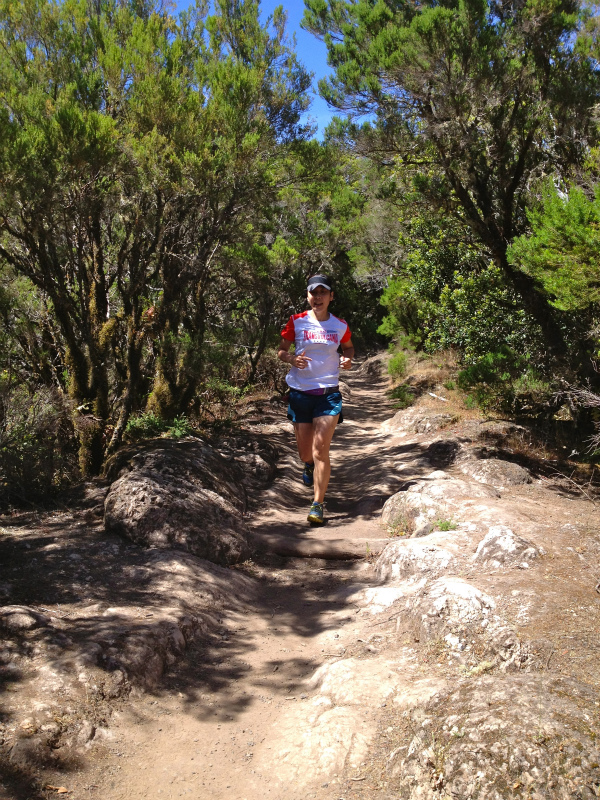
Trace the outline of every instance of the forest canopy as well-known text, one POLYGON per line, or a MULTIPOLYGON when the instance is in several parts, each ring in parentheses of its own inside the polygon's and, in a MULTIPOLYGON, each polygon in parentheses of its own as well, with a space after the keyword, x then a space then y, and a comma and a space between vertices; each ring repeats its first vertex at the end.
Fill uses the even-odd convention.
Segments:
POLYGON ((40 438, 73 440, 82 474, 97 474, 136 416, 180 422, 199 414, 210 398, 229 402, 236 392, 261 380, 277 382, 272 350, 286 316, 301 307, 308 274, 325 271, 337 278, 335 312, 348 320, 359 344, 375 346, 385 337, 431 351, 451 347, 466 366, 512 360, 512 370, 595 382, 593 363, 598 350, 598 20, 592 8, 572 0, 449 0, 412 4, 397 0, 307 0, 303 26, 326 43, 333 75, 320 83, 320 92, 340 114, 321 143, 306 120, 311 76, 296 55, 282 6, 262 21, 259 3, 246 0, 199 2, 178 16, 159 0, 0 0, 0 434, 1 472, 27 484, 25 463, 38 474, 61 472, 61 464, 36 462, 40 438))
POLYGON ((308 103, 309 74, 298 61, 286 37, 283 10, 261 24, 257 3, 218 2, 212 10, 201 4, 175 19, 161 4, 107 1, 1 0, 0 17, 0 241, 4 351, 2 367, 5 397, 12 387, 51 387, 69 401, 80 446, 81 469, 90 474, 98 472, 107 454, 118 447, 131 414, 143 410, 170 420, 191 412, 210 383, 238 384, 253 378, 260 357, 289 310, 300 303, 307 274, 322 267, 345 269, 346 231, 362 201, 360 192, 350 194, 349 175, 334 171, 330 151, 310 138, 311 131, 300 119, 308 103))

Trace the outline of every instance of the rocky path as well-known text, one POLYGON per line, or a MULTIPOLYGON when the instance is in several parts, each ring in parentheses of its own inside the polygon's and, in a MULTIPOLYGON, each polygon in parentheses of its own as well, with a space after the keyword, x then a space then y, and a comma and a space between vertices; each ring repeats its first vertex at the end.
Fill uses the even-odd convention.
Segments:
MULTIPOLYGON (((310 529, 305 520, 311 494, 302 485, 290 426, 279 419, 252 425, 253 434, 276 444, 281 455, 274 482, 258 496, 248 519, 258 551, 255 559, 229 571, 169 549, 150 553, 109 538, 99 525, 87 529, 86 559, 95 554, 116 587, 131 579, 127 608, 113 609, 102 592, 103 573, 97 568, 94 606, 45 604, 54 615, 51 643, 37 669, 52 692, 64 698, 54 752, 64 753, 60 772, 46 763, 44 799, 64 790, 66 797, 111 800, 190 797, 199 800, 449 800, 568 800, 600 797, 600 593, 600 538, 594 504, 540 461, 518 457, 512 441, 527 441, 527 431, 509 423, 486 421, 424 394, 415 406, 395 414, 386 401, 384 372, 376 359, 349 376, 344 421, 334 436, 332 481, 327 504, 328 525, 310 529), (121 658, 107 675, 85 666, 78 695, 62 680, 58 652, 69 651, 69 613, 85 624, 91 614, 94 641, 121 658), (120 694, 118 676, 150 675, 157 650, 170 668, 143 691, 120 694), (168 608, 177 598, 195 614, 197 635, 188 637, 186 617, 168 608), (155 616, 154 626, 139 619, 155 616)), ((78 575, 85 571, 75 546, 83 539, 76 520, 71 535, 59 518, 20 532, 21 554, 68 554, 78 575), (62 526, 61 540, 47 543, 51 525, 62 526)), ((24 733, 9 753, 26 756, 40 730, 53 728, 24 717, 22 702, 19 726, 24 733)), ((38 607, 12 614, 36 631, 38 607)), ((80 667, 60 656, 71 679, 80 667)), ((30 800, 29 794, 13 792, 7 800, 30 800)), ((2 705, 5 720, 19 708, 2 705)))
MULTIPOLYGON (((306 726, 312 692, 305 682, 322 665, 338 659, 345 651, 345 641, 361 639, 365 623, 357 618, 357 605, 346 601, 344 586, 370 582, 368 559, 349 559, 349 555, 373 556, 388 541, 379 521, 381 506, 402 484, 393 467, 398 447, 387 448, 380 424, 393 413, 385 396, 385 380, 377 370, 351 376, 346 392, 345 419, 335 435, 332 450, 333 475, 327 505, 328 524, 320 528, 310 528, 305 519, 312 495, 301 483, 299 463, 293 448, 291 425, 270 427, 283 454, 276 479, 260 498, 252 518, 253 532, 262 548, 271 551, 248 569, 260 586, 253 601, 223 615, 218 636, 193 646, 158 691, 140 696, 113 718, 107 743, 95 753, 93 767, 72 775, 69 786, 76 797, 101 797, 105 800, 194 797, 209 800, 250 800, 317 796, 310 788, 316 773, 327 772, 328 763, 314 770, 304 760, 313 750, 307 743, 282 766, 282 745, 299 746, 298 726, 306 726)), ((332 763, 343 769, 346 752, 332 747, 332 763)), ((333 774, 317 785, 327 794, 337 780, 333 774)), ((316 729, 319 746, 328 746, 316 729)))

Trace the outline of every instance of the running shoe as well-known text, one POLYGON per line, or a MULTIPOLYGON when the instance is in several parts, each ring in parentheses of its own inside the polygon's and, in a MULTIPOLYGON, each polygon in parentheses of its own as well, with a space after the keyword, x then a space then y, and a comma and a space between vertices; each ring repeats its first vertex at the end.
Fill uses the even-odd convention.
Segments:
POLYGON ((302 479, 305 486, 309 487, 313 486, 314 479, 313 475, 314 469, 314 463, 305 462, 305 466, 302 475, 302 479))
POLYGON ((312 504, 307 518, 309 522, 315 524, 320 525, 324 524, 323 509, 323 503, 313 502, 312 504))

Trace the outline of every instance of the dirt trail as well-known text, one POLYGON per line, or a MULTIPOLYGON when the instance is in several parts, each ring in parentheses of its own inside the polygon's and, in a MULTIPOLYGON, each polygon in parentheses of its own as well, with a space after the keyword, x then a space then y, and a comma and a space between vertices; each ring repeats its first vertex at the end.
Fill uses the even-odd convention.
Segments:
POLYGON ((451 397, 446 405, 434 396, 443 391, 441 365, 419 364, 410 379, 423 392, 413 406, 395 415, 386 398, 381 360, 375 357, 348 376, 344 421, 334 436, 326 526, 311 529, 305 520, 312 493, 303 486, 291 428, 281 406, 272 414, 250 403, 242 424, 254 445, 275 445, 280 454, 274 482, 256 498, 247 519, 258 547, 254 560, 227 570, 178 550, 139 547, 105 530, 101 504, 107 489, 92 492, 92 507, 6 518, 0 542, 0 622, 9 631, 0 649, 0 799, 10 783, 9 800, 49 800, 61 786, 72 799, 128 800, 189 797, 198 800, 396 800, 400 797, 440 800, 448 796, 488 800, 592 800, 600 795, 600 648, 600 540, 597 523, 597 485, 584 494, 545 457, 529 452, 530 431, 507 421, 484 420, 451 397), (22 788, 30 775, 40 790, 22 788), (388 544, 381 559, 370 558, 388 544), (390 540, 382 520, 396 536, 390 540))
MULTIPOLYGON (((360 583, 370 566, 365 560, 286 559, 272 554, 248 569, 262 586, 257 603, 223 616, 217 637, 193 645, 156 692, 135 697, 112 721, 110 737, 101 748, 95 745, 92 764, 68 776, 73 798, 101 797, 105 800, 194 797, 204 800, 257 800, 293 797, 295 788, 280 785, 275 757, 282 717, 290 718, 290 707, 308 700, 305 681, 320 665, 344 653, 345 630, 355 641, 365 624, 356 615, 357 608, 343 601, 343 585, 360 583)), ((262 495, 252 528, 263 543, 273 537, 294 547, 300 542, 354 542, 367 553, 384 534, 378 520, 381 506, 402 482, 393 466, 407 445, 389 446, 389 438, 378 430, 382 421, 394 414, 385 395, 385 380, 361 373, 349 376, 350 396, 344 404, 345 420, 335 434, 332 450, 332 479, 326 507, 328 525, 311 529, 305 519, 312 495, 301 483, 299 462, 294 452, 291 431, 280 429, 277 443, 284 452, 274 484, 262 495)), ((335 797, 335 777, 331 786, 322 786, 320 796, 335 797)), ((300 796, 316 797, 315 792, 301 789, 300 796)))

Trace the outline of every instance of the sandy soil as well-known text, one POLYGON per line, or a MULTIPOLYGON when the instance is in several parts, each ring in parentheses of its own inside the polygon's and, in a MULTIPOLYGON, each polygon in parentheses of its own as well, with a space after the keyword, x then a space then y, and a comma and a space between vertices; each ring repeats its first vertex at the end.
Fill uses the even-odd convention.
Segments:
MULTIPOLYGON (((259 800, 292 796, 279 785, 276 763, 257 770, 255 762, 268 763, 268 752, 276 749, 279 717, 288 714, 290 705, 305 703, 310 695, 304 682, 323 663, 338 657, 345 650, 340 641, 361 639, 365 622, 356 620, 356 608, 339 600, 340 586, 371 581, 369 560, 333 560, 264 556, 256 563, 246 563, 243 570, 261 581, 256 603, 224 615, 220 632, 212 641, 193 644, 183 662, 178 662, 159 691, 139 697, 115 714, 110 726, 111 740, 91 754, 83 771, 55 777, 78 798, 100 797, 104 800, 190 797, 215 800, 259 800)), ((374 549, 367 543, 386 539, 377 518, 384 501, 405 481, 394 472, 393 462, 406 447, 386 446, 387 437, 379 432, 379 424, 393 413, 384 393, 385 381, 374 382, 372 376, 351 378, 351 395, 344 404, 345 422, 337 429, 332 448, 333 473, 326 506, 327 524, 321 528, 308 526, 306 516, 312 496, 300 481, 300 465, 293 448, 291 428, 267 433, 284 452, 275 482, 263 495, 251 521, 257 536, 279 536, 295 541, 361 540, 366 557, 374 549)))
MULTIPOLYGON (((308 681, 318 668, 349 657, 374 664, 372 681, 377 681, 376 657, 382 652, 392 656, 406 680, 430 680, 442 686, 456 679, 458 666, 432 645, 416 641, 412 631, 393 610, 376 617, 362 613, 344 589, 373 586, 372 562, 388 536, 378 520, 384 501, 412 477, 426 473, 422 457, 434 437, 425 435, 395 436, 381 430, 381 423, 395 413, 386 398, 386 380, 362 373, 349 377, 350 395, 344 405, 346 421, 337 429, 332 448, 333 471, 326 509, 328 525, 312 529, 305 520, 311 497, 302 483, 290 427, 281 421, 248 420, 248 429, 275 442, 282 452, 276 481, 260 497, 250 519, 258 542, 278 544, 277 552, 307 547, 307 552, 330 554, 330 558, 303 558, 265 553, 238 568, 257 582, 254 597, 234 602, 209 637, 196 639, 170 670, 157 690, 133 693, 126 701, 114 701, 104 738, 97 737, 65 771, 43 771, 44 792, 31 794, 13 784, 7 800, 54 796, 61 787, 68 798, 115 800, 146 798, 195 798, 199 800, 284 800, 394 797, 391 787, 381 779, 382 758, 407 735, 385 702, 365 703, 360 724, 378 731, 362 763, 347 762, 324 777, 307 761, 302 778, 293 779, 280 749, 284 730, 289 738, 295 720, 304 721, 314 692, 308 681), (364 558, 335 559, 336 547, 343 550, 344 542, 364 550, 364 558)), ((520 513, 532 515, 532 539, 549 554, 533 575, 462 573, 496 598, 506 618, 518 626, 523 638, 544 640, 544 670, 573 676, 595 688, 600 682, 598 651, 599 595, 595 594, 600 548, 594 506, 566 483, 539 474, 533 484, 512 489, 510 495, 520 513)), ((439 412, 438 400, 425 398, 422 403, 439 412)), ((458 435, 459 423, 443 432, 444 437, 458 435)))

